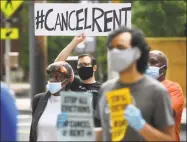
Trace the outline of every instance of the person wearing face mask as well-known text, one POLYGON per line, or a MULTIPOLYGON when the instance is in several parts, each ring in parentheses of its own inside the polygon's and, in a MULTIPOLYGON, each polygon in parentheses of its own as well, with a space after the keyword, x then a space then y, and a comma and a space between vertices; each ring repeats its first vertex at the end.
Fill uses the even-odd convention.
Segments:
MULTIPOLYGON (((80 79, 79 78, 75 76, 75 77, 71 85, 71 90, 77 92, 89 92, 93 94, 92 101, 93 108, 93 112, 95 112, 97 101, 99 97, 100 99, 98 92, 100 88, 101 83, 97 81, 96 81, 94 73, 97 71, 97 64, 96 60, 92 55, 88 54, 81 54, 83 55, 79 55, 78 60, 77 66, 78 72, 80 79)), ((79 36, 75 36, 71 42, 64 48, 55 60, 55 62, 58 61, 65 61, 70 54, 73 49, 80 43, 84 41, 85 37, 84 33, 79 36)), ((101 124, 99 119, 96 117, 94 117, 94 123, 95 127, 100 127, 101 124)))
POLYGON ((47 91, 43 93, 41 93, 35 96, 33 100, 32 111, 32 120, 30 134, 30 141, 57 141, 57 127, 56 129, 57 117, 60 113, 61 115, 60 104, 60 91, 70 91, 70 86, 74 78, 74 73, 72 67, 67 63, 63 61, 59 61, 49 65, 46 70, 49 77, 49 79, 47 85, 46 84, 47 91))
POLYGON ((177 83, 166 79, 166 75, 168 64, 168 60, 166 55, 162 52, 157 50, 154 50, 149 53, 149 66, 146 72, 146 74, 156 79, 162 83, 168 90, 169 94, 171 98, 172 105, 174 118, 175 118, 175 132, 177 137, 176 140, 179 141, 180 141, 180 127, 182 114, 184 106, 184 98, 181 86, 177 83))
POLYGON ((160 83, 156 80, 144 74, 147 67, 149 51, 149 47, 142 32, 137 29, 124 27, 120 27, 109 35, 107 44, 109 53, 109 57, 108 62, 112 70, 119 73, 119 77, 108 81, 101 86, 99 93, 102 93, 101 98, 99 104, 97 108, 96 114, 101 120, 102 128, 96 130, 97 141, 101 140, 99 138, 102 134, 102 141, 111 141, 112 134, 111 133, 111 128, 110 111, 108 107, 106 97, 106 93, 110 91, 122 88, 129 88, 134 102, 134 104, 128 105, 124 109, 124 119, 126 119, 128 123, 128 127, 124 136, 120 141, 173 141, 175 137, 174 128, 174 120, 173 120, 171 104, 167 89, 160 83))

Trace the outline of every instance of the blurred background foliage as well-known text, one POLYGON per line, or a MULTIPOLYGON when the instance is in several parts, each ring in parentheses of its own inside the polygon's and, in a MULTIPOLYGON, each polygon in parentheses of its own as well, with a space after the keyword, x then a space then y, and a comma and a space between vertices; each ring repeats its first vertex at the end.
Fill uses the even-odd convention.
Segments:
MULTIPOLYGON (((172 1, 174 0, 157 0, 145 1, 139 0, 135 1, 127 0, 120 0, 120 2, 132 2, 132 25, 141 29, 142 29, 147 37, 180 37, 185 36, 184 32, 186 21, 186 1, 184 0, 172 1)), ((21 50, 20 57, 21 61, 21 66, 26 74, 28 74, 29 68, 29 57, 28 24, 29 20, 28 19, 28 5, 24 4, 20 17, 22 22, 22 34, 20 34, 21 46, 21 50)), ((56 36, 52 36, 47 38, 48 64, 52 63, 63 48, 71 41, 73 37, 68 36, 64 37, 56 36)), ((106 37, 97 37, 96 44, 96 53, 95 53, 99 67, 99 69, 96 76, 98 80, 102 80, 102 78, 106 75, 107 71, 107 50, 105 45, 106 37)), ((61 3, 74 2, 76 1, 60 0, 48 0, 48 2, 56 2, 61 3)), ((105 0, 100 0, 100 2, 108 2, 105 0)), ((72 55, 77 55, 73 51, 72 55)))

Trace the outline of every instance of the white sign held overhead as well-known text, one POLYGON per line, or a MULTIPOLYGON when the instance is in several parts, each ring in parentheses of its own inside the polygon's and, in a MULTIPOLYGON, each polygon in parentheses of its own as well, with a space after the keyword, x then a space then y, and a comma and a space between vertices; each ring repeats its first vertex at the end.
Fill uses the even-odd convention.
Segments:
POLYGON ((115 29, 120 26, 125 25, 123 26, 131 27, 131 4, 129 3, 101 3, 83 4, 61 3, 63 4, 57 3, 35 3, 35 35, 38 36, 63 36, 61 35, 70 36, 74 36, 80 34, 84 32, 87 36, 107 36, 109 32, 113 31, 115 29))

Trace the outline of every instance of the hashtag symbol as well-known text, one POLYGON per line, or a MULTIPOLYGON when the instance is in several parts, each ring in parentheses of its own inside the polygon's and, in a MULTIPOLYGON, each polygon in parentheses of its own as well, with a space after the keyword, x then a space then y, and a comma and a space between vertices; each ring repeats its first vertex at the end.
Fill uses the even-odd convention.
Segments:
POLYGON ((43 11, 42 9, 40 14, 40 11, 37 11, 36 22, 36 29, 38 29, 39 28, 39 24, 41 29, 43 29, 44 20, 45 14, 44 16, 43 11))

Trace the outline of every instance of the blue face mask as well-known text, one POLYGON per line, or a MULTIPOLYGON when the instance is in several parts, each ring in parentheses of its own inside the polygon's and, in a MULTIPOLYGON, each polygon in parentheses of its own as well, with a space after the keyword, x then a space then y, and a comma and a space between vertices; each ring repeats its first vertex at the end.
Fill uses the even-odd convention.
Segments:
POLYGON ((48 80, 48 84, 46 86, 47 90, 48 90, 52 93, 50 94, 54 94, 58 92, 62 89, 63 89, 65 85, 64 86, 60 85, 65 81, 66 81, 66 78, 63 82, 49 82, 48 80))
POLYGON ((163 68, 165 65, 161 67, 149 66, 148 69, 147 69, 145 74, 147 74, 147 75, 152 77, 156 79, 157 79, 164 73, 159 74, 161 73, 159 72, 161 68, 163 68))

